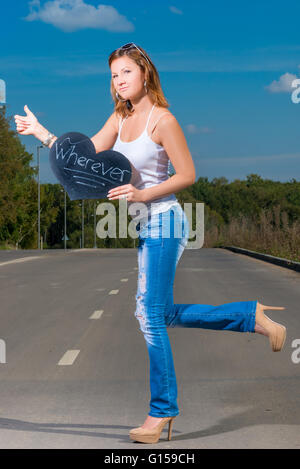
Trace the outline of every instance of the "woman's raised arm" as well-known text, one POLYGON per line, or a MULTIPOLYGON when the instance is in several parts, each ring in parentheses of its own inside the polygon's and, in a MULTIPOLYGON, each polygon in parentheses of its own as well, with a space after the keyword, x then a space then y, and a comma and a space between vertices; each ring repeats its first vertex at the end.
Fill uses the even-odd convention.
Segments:
POLYGON ((32 135, 42 142, 44 142, 48 139, 48 145, 49 149, 57 139, 57 137, 51 133, 39 123, 36 117, 29 109, 25 104, 24 109, 26 113, 26 116, 15 115, 14 117, 17 128, 17 132, 21 135, 32 135), (52 138, 47 138, 50 136, 52 138))

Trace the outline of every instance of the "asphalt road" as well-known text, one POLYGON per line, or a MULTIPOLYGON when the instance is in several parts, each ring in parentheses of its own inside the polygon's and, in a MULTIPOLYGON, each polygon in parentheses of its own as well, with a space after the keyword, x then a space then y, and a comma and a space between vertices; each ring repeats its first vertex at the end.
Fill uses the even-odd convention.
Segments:
POLYGON ((300 273, 223 249, 185 250, 177 268, 174 289, 174 302, 179 303, 199 303, 218 304, 244 300, 257 300, 266 305, 286 306, 286 310, 270 312, 270 316, 287 326, 287 339, 283 352, 272 353, 267 337, 256 334, 190 329, 169 329, 178 383, 178 401, 181 413, 175 420, 172 440, 167 442, 165 430, 156 446, 131 442, 128 434, 130 429, 143 423, 148 411, 149 393, 149 366, 146 345, 134 314, 137 282, 137 249, 92 250, 0 252, 0 277, 1 299, 0 322, 1 356, 4 363, 0 363, 0 448, 102 448, 113 449, 162 448, 300 448, 300 364, 292 356, 300 358, 292 344, 298 338, 300 346, 300 273))

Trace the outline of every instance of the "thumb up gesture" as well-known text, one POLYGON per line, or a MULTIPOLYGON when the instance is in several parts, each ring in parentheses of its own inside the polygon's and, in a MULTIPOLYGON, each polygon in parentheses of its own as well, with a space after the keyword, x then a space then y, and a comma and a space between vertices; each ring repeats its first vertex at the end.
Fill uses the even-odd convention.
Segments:
POLYGON ((14 117, 17 129, 17 132, 22 135, 34 135, 34 133, 37 127, 38 121, 34 114, 30 111, 27 105, 25 105, 24 108, 26 115, 27 116, 24 116, 14 115, 14 117))

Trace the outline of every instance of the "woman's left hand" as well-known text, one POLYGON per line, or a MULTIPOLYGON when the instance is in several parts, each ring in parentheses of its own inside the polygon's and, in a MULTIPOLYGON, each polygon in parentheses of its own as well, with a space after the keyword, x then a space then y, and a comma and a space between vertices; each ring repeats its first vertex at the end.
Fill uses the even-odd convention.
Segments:
POLYGON ((110 190, 109 191, 107 195, 110 201, 111 200, 118 199, 127 198, 127 201, 134 202, 144 202, 144 194, 143 190, 140 190, 136 188, 131 184, 128 184, 120 186, 114 188, 110 190))

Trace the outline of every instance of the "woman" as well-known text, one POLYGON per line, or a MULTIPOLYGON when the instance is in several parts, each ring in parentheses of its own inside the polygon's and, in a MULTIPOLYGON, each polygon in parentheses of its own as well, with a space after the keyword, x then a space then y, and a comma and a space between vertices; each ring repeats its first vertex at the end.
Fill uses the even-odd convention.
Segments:
MULTIPOLYGON (((259 333, 268 337, 273 351, 281 351, 286 337, 286 328, 268 318, 263 311, 267 309, 285 309, 281 307, 264 306, 255 300, 230 303, 217 306, 197 304, 173 304, 173 284, 177 264, 187 243, 189 230, 187 219, 174 194, 195 182, 195 168, 182 130, 173 114, 167 110, 168 104, 163 94, 156 68, 144 49, 129 43, 112 52, 109 58, 109 65, 111 72, 111 92, 116 108, 101 130, 92 139, 97 153, 112 148, 126 155, 136 169, 139 176, 134 184, 128 184, 109 190, 109 200, 126 197, 129 206, 137 202, 144 202, 144 211, 134 218, 140 224, 138 254, 139 272, 135 314, 145 338, 150 360, 150 384, 151 396, 149 413, 142 426, 131 430, 129 435, 132 440, 147 443, 157 443, 164 425, 169 424, 168 438, 171 439, 172 424, 179 411, 177 404, 177 385, 171 349, 166 327, 189 327, 259 333), (168 165, 170 159, 177 173, 168 178, 168 165)), ((52 146, 57 137, 47 131, 37 120, 31 111, 25 106, 26 117, 15 115, 17 130, 22 136, 32 134, 46 145, 52 146)))

